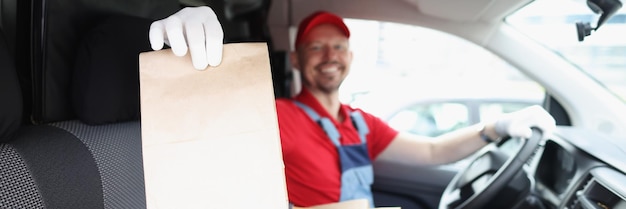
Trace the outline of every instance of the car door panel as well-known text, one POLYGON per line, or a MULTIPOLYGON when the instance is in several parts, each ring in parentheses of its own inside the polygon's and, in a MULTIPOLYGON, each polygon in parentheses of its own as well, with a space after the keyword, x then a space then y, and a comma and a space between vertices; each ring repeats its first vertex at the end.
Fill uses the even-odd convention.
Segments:
POLYGON ((375 179, 373 189, 375 202, 377 207, 388 206, 398 206, 406 209, 437 208, 440 196, 457 171, 456 167, 452 165, 434 166, 412 166, 395 162, 383 161, 377 161, 374 163, 375 179))

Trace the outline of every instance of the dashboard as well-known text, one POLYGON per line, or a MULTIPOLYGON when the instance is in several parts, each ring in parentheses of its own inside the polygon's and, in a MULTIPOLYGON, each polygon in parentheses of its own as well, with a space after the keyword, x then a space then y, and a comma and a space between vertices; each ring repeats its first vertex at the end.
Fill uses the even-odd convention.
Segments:
POLYGON ((536 176, 537 183, 552 192, 556 195, 563 195, 572 183, 577 172, 577 165, 571 149, 567 150, 562 146, 553 141, 546 141, 543 153, 541 157, 539 166, 537 167, 536 176))
POLYGON ((561 128, 550 138, 544 141, 537 151, 535 156, 528 162, 529 173, 535 184, 531 193, 534 197, 541 200, 541 204, 538 208, 590 209, 626 209, 626 163, 626 153, 623 149, 624 144, 599 135, 567 128, 561 128))

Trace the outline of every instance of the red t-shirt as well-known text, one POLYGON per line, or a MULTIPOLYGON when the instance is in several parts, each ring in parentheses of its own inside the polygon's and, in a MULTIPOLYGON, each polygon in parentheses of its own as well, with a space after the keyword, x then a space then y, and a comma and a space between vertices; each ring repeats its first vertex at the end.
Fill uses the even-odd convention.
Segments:
MULTIPOLYGON (((289 201, 297 206, 306 207, 339 201, 341 180, 341 174, 338 154, 336 148, 320 126, 315 122, 299 107, 290 99, 277 99, 276 103, 278 120, 284 161, 285 165, 286 181, 289 201)), ((382 120, 372 115, 342 104, 340 111, 346 119, 340 124, 330 116, 310 93, 304 89, 295 99, 314 109, 322 117, 326 117, 332 120, 341 136, 340 140, 342 144, 357 144, 361 143, 360 137, 349 116, 349 112, 356 111, 361 111, 369 130, 367 141, 370 159, 375 159, 389 144, 398 132, 390 127, 382 120)))

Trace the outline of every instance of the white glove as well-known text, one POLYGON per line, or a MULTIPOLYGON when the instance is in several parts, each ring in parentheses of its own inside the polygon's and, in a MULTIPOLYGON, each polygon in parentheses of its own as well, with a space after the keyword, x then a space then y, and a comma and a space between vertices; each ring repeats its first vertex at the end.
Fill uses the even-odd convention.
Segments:
POLYGON ((164 19, 153 22, 150 27, 149 34, 150 43, 153 50, 158 50, 162 49, 164 43, 170 46, 174 54, 178 56, 184 56, 187 52, 187 48, 189 48, 193 65, 196 69, 201 70, 206 69, 207 65, 216 66, 220 64, 222 60, 223 41, 224 33, 215 13, 210 7, 204 6, 199 7, 191 7, 185 8, 164 19))
POLYGON ((541 107, 537 105, 534 105, 521 110, 506 114, 500 117, 495 123, 495 131, 500 137, 504 136, 528 138, 532 136, 532 132, 531 128, 534 127, 538 128, 542 131, 544 136, 548 135, 557 127, 554 118, 546 111, 541 107))

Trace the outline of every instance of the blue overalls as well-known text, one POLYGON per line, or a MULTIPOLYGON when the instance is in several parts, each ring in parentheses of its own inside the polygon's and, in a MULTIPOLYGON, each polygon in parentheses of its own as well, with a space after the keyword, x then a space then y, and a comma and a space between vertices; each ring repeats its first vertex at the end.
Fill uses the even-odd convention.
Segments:
POLYGON ((341 188, 340 201, 359 199, 367 199, 373 209, 374 204, 370 186, 373 182, 373 170, 368 152, 366 136, 369 130, 360 112, 356 111, 350 113, 353 124, 359 133, 360 138, 362 143, 354 145, 342 145, 339 140, 340 135, 337 129, 329 118, 319 116, 313 109, 298 101, 293 102, 307 113, 312 120, 317 122, 323 129, 337 149, 339 155, 342 173, 341 178, 341 188))

